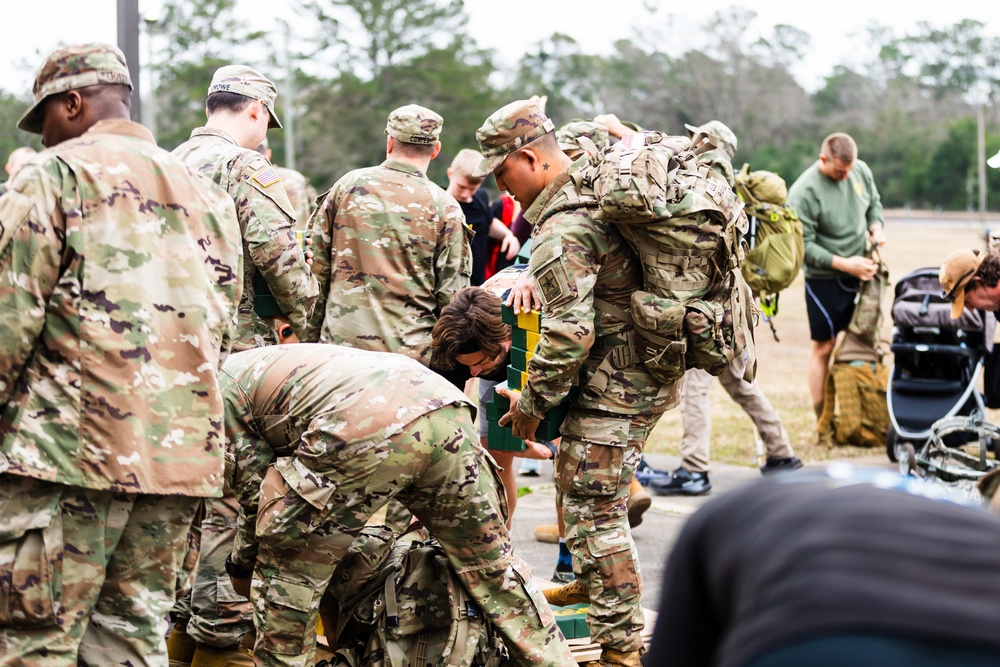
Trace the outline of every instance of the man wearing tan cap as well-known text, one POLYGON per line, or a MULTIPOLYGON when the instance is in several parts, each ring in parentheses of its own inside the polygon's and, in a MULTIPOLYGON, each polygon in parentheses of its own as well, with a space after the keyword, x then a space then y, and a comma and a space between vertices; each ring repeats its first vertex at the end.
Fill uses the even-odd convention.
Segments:
POLYGON ((943 263, 939 271, 939 278, 943 291, 943 297, 951 303, 951 314, 953 319, 960 318, 965 308, 995 312, 1000 311, 1000 256, 977 249, 964 249, 952 253, 943 263))
POLYGON ((642 453, 642 445, 662 413, 678 404, 678 386, 659 384, 631 351, 632 326, 626 313, 633 292, 642 287, 641 264, 614 227, 594 219, 595 206, 582 203, 573 178, 586 163, 585 157, 573 162, 559 147, 552 124, 534 99, 510 103, 490 116, 476 134, 484 157, 478 174, 494 173, 498 187, 511 193, 525 210, 525 219, 534 226, 529 271, 534 278, 543 311, 540 340, 528 365, 528 380, 522 392, 511 392, 512 411, 500 419, 518 438, 532 439, 540 420, 548 410, 563 401, 579 378, 579 390, 560 429, 562 436, 555 462, 557 495, 562 507, 568 545, 573 557, 576 581, 545 595, 551 604, 590 603, 587 620, 592 640, 602 646, 601 660, 592 664, 639 666, 642 646, 641 578, 626 511, 629 488, 642 453))
MULTIPOLYGON (((235 352, 289 340, 276 333, 290 325, 294 334, 302 336, 317 295, 317 285, 294 233, 297 216, 276 170, 256 148, 262 143, 269 128, 282 127, 274 111, 275 85, 253 68, 231 64, 217 70, 210 85, 206 103, 207 123, 192 132, 190 139, 172 152, 197 172, 224 188, 236 204, 244 249, 243 298, 240 304, 235 352), (267 291, 282 317, 261 308, 267 291)), ((173 614, 176 624, 169 646, 171 659, 181 661, 192 652, 191 640, 198 644, 192 656, 195 666, 252 664, 250 658, 240 651, 240 642, 252 646, 252 625, 249 602, 232 592, 223 566, 236 532, 236 500, 227 485, 224 497, 206 502, 206 515, 201 528, 201 554, 190 600, 181 600, 173 614)))
POLYGON ((24 167, 0 201, 0 424, 0 663, 7 665, 164 665, 166 620, 188 552, 187 539, 202 499, 221 494, 223 471, 223 406, 217 380, 218 366, 231 347, 242 281, 238 222, 231 198, 158 146, 149 131, 129 120, 131 82, 123 54, 110 44, 87 44, 59 49, 47 57, 35 75, 34 104, 19 122, 20 129, 40 134, 47 149, 24 167))
POLYGON ((443 118, 431 110, 413 103, 390 112, 386 127, 386 160, 379 166, 352 171, 338 180, 315 213, 311 227, 314 272, 320 284, 320 294, 307 339, 377 351, 397 352, 429 365, 432 328, 441 310, 458 290, 469 285, 472 267, 470 236, 459 202, 425 176, 429 163, 439 152, 443 118))

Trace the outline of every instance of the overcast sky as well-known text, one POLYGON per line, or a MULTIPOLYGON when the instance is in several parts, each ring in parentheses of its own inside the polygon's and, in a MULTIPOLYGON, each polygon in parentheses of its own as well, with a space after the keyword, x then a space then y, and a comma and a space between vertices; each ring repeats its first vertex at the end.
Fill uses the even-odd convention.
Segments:
MULTIPOLYGON (((779 23, 790 24, 811 34, 809 54, 795 71, 802 85, 814 90, 835 64, 856 64, 866 54, 862 37, 866 26, 873 21, 890 26, 900 34, 916 27, 917 21, 928 21, 940 28, 969 17, 984 22, 993 34, 1000 34, 1000 6, 993 0, 961 2, 878 0, 835 0, 823 3, 794 0, 747 0, 741 3, 728 0, 698 0, 682 3, 655 1, 661 15, 672 14, 678 19, 669 44, 682 47, 692 44, 690 34, 712 14, 735 4, 752 7, 759 17, 748 30, 756 36, 779 23)), ((532 45, 557 30, 573 37, 589 52, 609 52, 615 39, 635 37, 637 27, 649 18, 642 0, 465 0, 471 34, 480 46, 497 50, 503 63, 514 64, 532 45), (602 16, 601 7, 610 10, 602 16)), ((61 43, 93 41, 116 42, 116 0, 0 0, 5 29, 0 60, 0 87, 18 93, 29 93, 34 71, 43 56, 61 43)), ((247 20, 255 27, 268 27, 284 15, 295 21, 292 0, 238 0, 248 13, 247 20)), ((140 0, 140 12, 155 12, 163 0, 140 0)), ((676 52, 667 45, 665 51, 676 52)))

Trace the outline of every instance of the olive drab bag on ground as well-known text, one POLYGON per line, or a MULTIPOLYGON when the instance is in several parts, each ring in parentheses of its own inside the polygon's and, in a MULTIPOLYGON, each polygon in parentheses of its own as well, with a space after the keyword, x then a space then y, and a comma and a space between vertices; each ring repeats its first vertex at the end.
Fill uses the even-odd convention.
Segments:
POLYGON ((754 294, 759 298, 765 316, 770 317, 777 314, 777 295, 792 283, 800 271, 804 258, 803 226, 794 208, 786 204, 787 188, 784 180, 776 173, 762 170, 750 171, 749 164, 745 164, 735 176, 735 190, 744 203, 750 226, 748 237, 750 249, 742 265, 743 275, 754 294))
POLYGON ((318 667, 500 667, 507 664, 507 651, 493 625, 465 590, 438 543, 425 534, 405 533, 396 540, 390 530, 382 525, 365 528, 339 563, 321 603, 321 615, 334 656, 318 663, 318 667))
POLYGON ((872 247, 867 255, 879 265, 873 278, 860 284, 851 321, 833 356, 833 360, 825 385, 823 408, 818 423, 819 434, 829 434, 834 444, 867 447, 884 447, 890 421, 886 393, 891 369, 882 363, 885 352, 881 331, 884 316, 883 299, 890 282, 888 271, 876 247, 872 247))
POLYGON ((716 376, 725 372, 738 354, 749 354, 745 379, 752 380, 756 367, 754 328, 757 315, 752 296, 741 269, 748 223, 742 202, 726 181, 733 169, 710 137, 702 132, 691 138, 646 132, 629 136, 607 149, 574 176, 581 197, 592 198, 598 209, 595 218, 614 224, 638 256, 644 269, 644 286, 632 294, 629 314, 599 300, 595 307, 634 324, 634 349, 650 373, 662 383, 678 381, 689 368, 701 368, 716 376))

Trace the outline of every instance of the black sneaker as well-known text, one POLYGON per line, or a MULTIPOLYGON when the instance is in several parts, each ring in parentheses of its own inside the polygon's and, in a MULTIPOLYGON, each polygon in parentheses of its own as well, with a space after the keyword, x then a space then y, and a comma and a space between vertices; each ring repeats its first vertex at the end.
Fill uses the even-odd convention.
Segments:
POLYGON ((766 476, 783 472, 789 472, 801 468, 803 465, 802 461, 796 457, 786 458, 778 458, 768 457, 764 466, 760 468, 761 473, 766 476))
POLYGON ((712 488, 707 473, 691 472, 681 466, 671 474, 666 480, 656 479, 652 480, 649 485, 650 490, 659 495, 687 495, 696 496, 709 494, 712 488))

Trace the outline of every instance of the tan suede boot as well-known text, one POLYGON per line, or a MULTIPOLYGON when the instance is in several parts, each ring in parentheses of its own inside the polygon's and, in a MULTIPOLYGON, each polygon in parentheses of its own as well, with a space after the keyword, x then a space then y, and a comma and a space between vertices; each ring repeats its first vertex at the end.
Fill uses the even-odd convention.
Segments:
POLYGON ((536 540, 541 542, 557 544, 559 541, 559 535, 558 526, 554 523, 549 525, 542 525, 536 526, 535 533, 536 540))
POLYGON ((585 663, 583 667, 642 667, 641 662, 641 657, 644 651, 640 650, 625 652, 607 648, 603 648, 600 660, 585 663))
POLYGON ((194 640, 187 634, 184 625, 177 624, 173 628, 167 640, 168 663, 170 667, 190 667, 195 652, 196 644, 194 640))
POLYGON ((590 602, 589 592, 579 580, 574 581, 562 587, 545 589, 542 592, 549 604, 555 606, 566 606, 590 602))
POLYGON ((636 479, 633 479, 630 489, 629 497, 627 501, 627 508, 629 525, 633 528, 641 524, 643 514, 648 510, 652 503, 652 497, 636 479))
POLYGON ((190 667, 254 667, 254 662, 251 650, 241 644, 222 649, 200 644, 197 647, 190 667))

